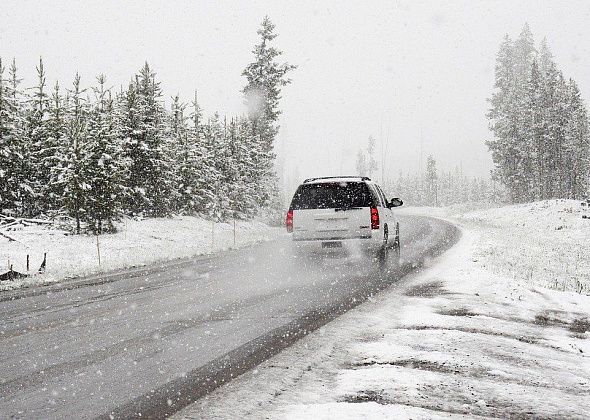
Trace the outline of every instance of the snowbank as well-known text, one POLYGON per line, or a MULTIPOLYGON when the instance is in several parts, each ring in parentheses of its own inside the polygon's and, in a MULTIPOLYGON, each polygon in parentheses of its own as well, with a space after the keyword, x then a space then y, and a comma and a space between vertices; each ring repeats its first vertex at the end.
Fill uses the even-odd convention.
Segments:
POLYGON ((175 217, 140 220, 128 220, 120 224, 118 233, 98 237, 86 235, 74 235, 68 236, 47 230, 24 230, 10 233, 19 242, 9 242, 4 238, 0 238, 0 272, 6 272, 11 264, 16 272, 26 272, 26 256, 30 254, 30 268, 32 273, 36 272, 43 261, 44 253, 47 253, 46 274, 35 274, 31 277, 21 280, 0 282, 0 290, 8 290, 35 284, 44 284, 58 281, 67 278, 99 273, 104 271, 145 265, 173 259, 190 257, 246 245, 273 238, 282 233, 283 229, 270 227, 260 222, 236 221, 235 244, 233 223, 214 223, 197 217, 175 217), (100 266, 98 257, 100 249, 100 266))

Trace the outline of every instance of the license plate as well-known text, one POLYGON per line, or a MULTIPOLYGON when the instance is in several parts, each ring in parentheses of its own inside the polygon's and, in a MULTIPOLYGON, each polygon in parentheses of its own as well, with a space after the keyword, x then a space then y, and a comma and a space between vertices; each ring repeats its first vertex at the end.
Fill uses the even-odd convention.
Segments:
POLYGON ((342 242, 322 242, 322 248, 341 248, 342 246, 342 242))

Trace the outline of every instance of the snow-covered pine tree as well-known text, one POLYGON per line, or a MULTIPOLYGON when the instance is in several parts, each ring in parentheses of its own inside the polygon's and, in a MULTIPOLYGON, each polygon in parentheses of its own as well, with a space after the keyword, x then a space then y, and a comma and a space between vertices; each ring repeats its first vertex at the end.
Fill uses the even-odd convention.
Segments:
POLYGON ((209 177, 209 186, 212 190, 213 199, 207 203, 206 216, 217 221, 222 221, 227 220, 231 213, 229 205, 229 188, 226 177, 227 173, 226 163, 225 139, 224 127, 221 121, 218 113, 214 113, 207 123, 204 132, 204 138, 207 154, 207 160, 213 165, 213 170, 209 177))
POLYGON ((514 126, 515 134, 514 142, 515 162, 515 166, 518 172, 512 181, 517 189, 518 201, 531 201, 530 191, 533 189, 533 182, 532 178, 534 171, 533 150, 533 146, 530 142, 529 134, 531 130, 530 121, 526 119, 527 110, 526 95, 528 83, 531 72, 531 67, 537 54, 532 33, 528 25, 529 24, 525 24, 521 32, 514 45, 514 61, 515 81, 513 94, 514 98, 512 103, 513 107, 511 113, 517 121, 514 126))
POLYGON ((252 162, 257 166, 256 172, 260 177, 252 180, 262 192, 258 197, 260 206, 268 206, 277 192, 272 190, 277 186, 274 171, 274 160, 275 156, 273 151, 274 141, 279 129, 277 124, 280 114, 279 103, 281 96, 281 89, 292 81, 286 75, 297 66, 286 63, 278 63, 277 59, 283 53, 270 44, 277 36, 274 31, 276 27, 267 16, 263 20, 261 27, 257 32, 260 36, 260 43, 254 46, 254 61, 246 66, 242 74, 247 80, 247 84, 243 89, 249 117, 252 123, 253 134, 258 137, 257 144, 260 150, 260 156, 252 162))
POLYGON ((469 185, 470 193, 470 197, 469 201, 472 202, 477 202, 481 201, 482 192, 480 189, 479 179, 476 177, 472 177, 474 178, 470 178, 469 185))
POLYGON ((507 186, 510 194, 511 201, 517 201, 519 192, 515 185, 514 180, 518 175, 515 150, 516 136, 516 125, 517 119, 513 112, 516 100, 513 86, 516 84, 514 50, 514 43, 507 34, 503 40, 496 57, 494 92, 489 100, 491 106, 487 115, 490 120, 490 129, 495 137, 486 142, 496 167, 495 173, 499 180, 507 186))
POLYGON ((569 102, 567 106, 568 112, 568 120, 565 128, 564 151, 564 160, 563 165, 566 170, 564 182, 566 189, 565 196, 572 199, 575 198, 579 199, 587 197, 590 192, 590 130, 587 110, 575 81, 570 79, 568 83, 568 96, 569 102))
POLYGON ((47 124, 49 103, 50 99, 46 91, 46 76, 42 59, 40 58, 37 68, 37 85, 32 89, 32 93, 29 98, 29 105, 27 111, 27 127, 26 136, 31 148, 25 148, 24 160, 28 162, 22 175, 25 183, 32 193, 23 204, 23 209, 26 215, 31 216, 36 215, 49 209, 50 201, 47 193, 50 181, 50 167, 48 161, 54 152, 53 146, 47 142, 49 136, 47 124))
POLYGON ((490 191, 489 184, 485 178, 480 178, 479 181, 479 190, 480 194, 479 199, 480 202, 485 202, 489 203, 493 202, 492 197, 492 195, 490 191))
POLYGON ((43 165, 49 169, 49 181, 47 187, 43 190, 47 197, 47 209, 52 211, 58 209, 64 193, 63 188, 63 184, 59 182, 59 178, 61 165, 61 160, 67 155, 63 154, 68 150, 68 141, 66 137, 66 99, 61 95, 59 83, 56 82, 48 107, 48 117, 46 127, 46 148, 47 152, 44 158, 43 165))
MULTIPOLYGON (((5 75, 5 67, 2 59, 0 56, 0 145, 4 146, 4 138, 9 134, 8 121, 9 115, 8 110, 8 106, 5 99, 7 95, 7 90, 5 75)), ((2 149, 0 149, 0 159, 2 156, 2 149)))
POLYGON ((25 215, 25 204, 33 202, 33 189, 29 179, 24 176, 30 173, 29 149, 30 145, 26 133, 26 108, 23 94, 20 88, 21 79, 18 78, 16 63, 13 58, 8 74, 8 78, 5 82, 4 106, 5 114, 4 126, 6 130, 4 133, 3 160, 2 170, 4 175, 0 194, 2 194, 2 210, 8 209, 18 215, 25 215))
POLYGON ((528 108, 527 116, 530 123, 530 138, 534 146, 533 157, 535 159, 533 197, 528 198, 539 200, 549 198, 554 196, 553 180, 558 165, 553 154, 555 150, 555 140, 551 132, 552 116, 554 112, 555 89, 557 84, 556 75, 556 66, 553 60, 547 44, 545 37, 542 42, 539 54, 538 65, 536 60, 532 63, 526 99, 528 108))
POLYGON ((186 104, 182 103, 178 94, 172 98, 171 110, 169 116, 169 131, 168 135, 173 146, 173 150, 175 165, 174 177, 175 185, 174 189, 177 193, 177 197, 172 206, 174 212, 178 213, 187 214, 186 208, 190 206, 192 195, 192 189, 193 185, 192 178, 193 169, 190 163, 191 151, 191 146, 189 142, 187 121, 188 117, 185 114, 186 104))
POLYGON ((209 136, 209 127, 203 123, 203 114, 198 102, 197 91, 192 102, 192 109, 190 115, 191 124, 188 131, 188 141, 194 149, 194 156, 190 157, 193 161, 188 163, 193 171, 191 175, 193 179, 191 187, 191 195, 189 205, 187 211, 209 217, 212 204, 215 200, 215 186, 220 176, 215 166, 214 157, 215 147, 209 136))
POLYGON ((372 177, 373 173, 376 173, 378 168, 376 159, 375 154, 375 150, 376 142, 373 136, 369 135, 367 142, 367 146, 366 150, 362 148, 358 150, 356 161, 356 168, 358 176, 363 176, 372 177))
POLYGON ((234 119, 232 118, 228 124, 226 146, 226 159, 228 163, 225 168, 224 177, 230 186, 227 194, 230 205, 231 211, 230 217, 234 219, 241 219, 253 216, 255 212, 257 200, 257 192, 254 185, 251 181, 255 176, 253 172, 252 158, 255 154, 252 151, 250 140, 252 133, 250 123, 247 118, 234 119))
POLYGON ((356 167, 357 174, 360 176, 368 176, 368 169, 367 160, 365 154, 362 149, 360 150, 359 150, 357 154, 355 167, 356 167))
POLYGON ((436 161, 431 154, 427 157, 426 176, 426 194, 427 204, 431 206, 438 206, 438 177, 436 165, 436 161))
POLYGON ((544 83, 542 92, 545 111, 544 116, 544 123, 545 127, 544 134, 544 146, 546 151, 545 168, 545 173, 543 177, 543 188, 545 193, 543 199, 562 197, 563 190, 562 181, 562 173, 563 169, 562 164, 562 152, 565 134, 566 111, 567 95, 565 83, 563 76, 554 63, 551 63, 544 78, 544 83))
POLYGON ((539 69, 542 75, 546 74, 550 66, 554 64, 553 54, 551 52, 547 42, 547 39, 544 37, 541 42, 539 50, 538 59, 538 63, 539 69))
POLYGON ((139 206, 138 202, 140 197, 142 198, 141 202, 144 202, 143 198, 144 192, 140 189, 137 171, 135 161, 140 159, 138 152, 142 150, 139 146, 139 125, 138 96, 135 81, 131 81, 126 89, 122 89, 116 98, 116 118, 115 122, 121 137, 123 156, 127 163, 127 168, 125 181, 125 185, 127 193, 124 200, 123 207, 124 213, 131 215, 139 211, 139 206))
POLYGON ((237 168, 237 186, 238 192, 236 192, 233 199, 235 203, 235 209, 238 218, 249 218, 255 215, 257 204, 257 198, 256 184, 251 181, 257 177, 253 172, 254 166, 252 162, 256 154, 251 148, 252 140, 251 122, 246 117, 241 117, 236 121, 237 127, 235 152, 237 156, 236 162, 237 168))
POLYGON ((369 135, 367 143, 367 172, 368 172, 367 176, 371 178, 375 172, 376 175, 378 169, 377 165, 377 161, 375 156, 376 150, 375 151, 376 146, 376 142, 375 138, 371 135, 369 135))
POLYGON ((237 124, 233 117, 229 122, 225 119, 224 122, 224 171, 223 169, 225 183, 228 187, 225 193, 227 196, 229 210, 226 214, 227 217, 233 219, 239 218, 239 210, 242 187, 241 189, 240 163, 239 150, 238 152, 239 142, 237 124))
POLYGON ((531 161, 530 167, 532 172, 527 175, 531 180, 532 187, 527 195, 528 200, 541 199, 545 194, 543 181, 546 175, 547 150, 545 146, 545 115, 546 111, 542 94, 543 84, 543 75, 540 70, 535 59, 531 66, 531 74, 527 85, 525 117, 528 122, 529 129, 527 139, 532 154, 528 157, 531 161))
POLYGON ((80 85, 80 76, 76 73, 73 83, 72 88, 68 90, 69 98, 67 102, 66 114, 65 143, 55 170, 57 174, 56 181, 63 192, 61 199, 62 208, 75 222, 75 230, 76 234, 81 234, 81 224, 86 215, 86 192, 89 188, 86 178, 85 157, 85 148, 87 144, 87 131, 88 103, 83 96, 84 92, 80 85))
POLYGON ((150 216, 164 216, 170 214, 174 200, 173 182, 174 177, 171 146, 166 137, 165 112, 161 99, 161 91, 160 84, 155 79, 155 74, 146 63, 130 84, 125 96, 123 119, 124 154, 130 161, 128 182, 129 194, 126 208, 133 214, 144 214, 150 216))
POLYGON ((536 55, 533 37, 529 27, 526 23, 515 43, 511 41, 510 37, 506 35, 500 47, 497 57, 496 70, 495 91, 490 100, 491 108, 487 115, 491 122, 490 127, 496 138, 487 142, 496 166, 497 175, 507 187, 510 193, 511 201, 518 202, 527 200, 532 189, 532 176, 534 164, 532 146, 530 142, 530 128, 526 117, 527 109, 526 93, 531 72, 531 67, 536 55))
POLYGON ((120 214, 125 191, 124 183, 126 176, 127 163, 123 157, 122 144, 120 134, 117 130, 115 118, 114 101, 110 92, 106 87, 106 78, 103 74, 97 77, 98 86, 94 88, 95 100, 88 115, 87 134, 87 141, 84 148, 83 165, 85 183, 89 186, 84 193, 85 211, 85 217, 89 224, 90 229, 97 234, 115 231, 113 222, 120 214))
POLYGON ((10 170, 13 165, 12 160, 12 153, 10 117, 11 117, 10 106, 7 98, 9 95, 8 82, 5 78, 5 67, 0 56, 0 213, 6 209, 11 209, 15 200, 10 170))

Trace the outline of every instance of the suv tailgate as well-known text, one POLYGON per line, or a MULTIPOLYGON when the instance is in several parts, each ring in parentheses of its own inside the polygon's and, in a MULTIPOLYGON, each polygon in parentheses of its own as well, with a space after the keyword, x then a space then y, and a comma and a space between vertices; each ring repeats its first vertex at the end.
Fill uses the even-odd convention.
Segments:
POLYGON ((293 240, 332 240, 371 237, 370 214, 369 208, 350 208, 348 209, 322 209, 294 210, 294 225, 293 240))
POLYGON ((370 208, 373 203, 372 195, 367 185, 362 182, 324 182, 320 183, 303 184, 298 189, 291 204, 291 209, 293 213, 293 240, 333 240, 371 237, 370 208))

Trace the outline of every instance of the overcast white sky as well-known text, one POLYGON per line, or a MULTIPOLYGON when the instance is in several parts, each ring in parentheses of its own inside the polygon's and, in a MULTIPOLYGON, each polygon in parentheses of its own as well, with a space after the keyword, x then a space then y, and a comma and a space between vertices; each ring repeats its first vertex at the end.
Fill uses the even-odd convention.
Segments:
POLYGON ((483 141, 490 136, 485 118, 486 100, 492 89, 495 54, 505 32, 517 37, 524 23, 528 22, 538 42, 545 35, 561 69, 579 83, 585 100, 590 97, 590 2, 580 1, 370 1, 232 1, 96 1, 3 1, 0 17, 0 55, 6 60, 15 57, 28 87, 34 83, 35 64, 42 55, 51 81, 69 84, 77 70, 88 85, 98 73, 105 72, 114 87, 126 83, 146 59, 159 75, 167 99, 177 92, 189 100, 197 87, 201 104, 209 114, 216 110, 229 114, 244 112, 240 90, 244 83, 241 73, 257 40, 256 30, 266 13, 277 26, 276 46, 285 51, 284 58, 299 67, 291 76, 294 82, 284 90, 282 126, 277 147, 291 174, 297 169, 300 177, 353 173, 356 152, 370 134, 387 141, 386 177, 418 169, 422 137, 424 157, 432 153, 443 170, 462 165, 465 174, 486 176, 492 163, 483 141))

